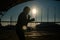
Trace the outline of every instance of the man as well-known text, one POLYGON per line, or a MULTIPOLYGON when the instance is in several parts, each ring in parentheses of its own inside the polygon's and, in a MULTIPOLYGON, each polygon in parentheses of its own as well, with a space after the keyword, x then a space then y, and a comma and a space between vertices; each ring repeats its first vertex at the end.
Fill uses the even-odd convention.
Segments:
POLYGON ((21 40, 25 40, 25 38, 24 33, 22 28, 24 25, 27 26, 28 22, 34 21, 34 18, 30 19, 30 15, 28 15, 28 14, 30 10, 30 8, 26 6, 23 10, 23 12, 18 16, 17 27, 17 31, 16 31, 18 36, 20 39, 21 40))

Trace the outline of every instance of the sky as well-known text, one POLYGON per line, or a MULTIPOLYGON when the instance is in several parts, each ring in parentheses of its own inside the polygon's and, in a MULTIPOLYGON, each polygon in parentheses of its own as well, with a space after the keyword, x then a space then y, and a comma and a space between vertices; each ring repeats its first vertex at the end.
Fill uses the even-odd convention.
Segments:
POLYGON ((35 1, 24 2, 26 3, 19 4, 13 7, 6 12, 2 12, 5 14, 2 18, 2 21, 10 21, 10 17, 12 17, 12 21, 17 21, 19 15, 23 10, 25 6, 26 6, 30 7, 31 11, 33 9, 35 8, 37 11, 35 17, 33 17, 32 13, 33 15, 32 11, 29 12, 29 13, 31 16, 31 18, 35 18, 35 19, 38 23, 39 21, 40 23, 42 18, 42 22, 47 22, 47 21, 51 22, 54 22, 54 16, 56 20, 56 22, 60 22, 60 2, 52 0, 33 0, 35 1), (48 16, 47 17, 47 15, 48 15, 48 16), (47 20, 47 19, 48 19, 49 20, 47 20))

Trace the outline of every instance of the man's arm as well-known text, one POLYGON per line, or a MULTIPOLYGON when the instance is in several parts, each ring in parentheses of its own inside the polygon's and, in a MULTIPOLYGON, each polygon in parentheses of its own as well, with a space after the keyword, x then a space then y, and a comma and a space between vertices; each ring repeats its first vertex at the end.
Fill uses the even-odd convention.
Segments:
POLYGON ((28 19, 29 21, 31 16, 29 15, 28 15, 28 19))
POLYGON ((30 19, 30 17, 32 16, 28 15, 28 22, 36 21, 35 20, 34 18, 30 19))
POLYGON ((30 22, 35 21, 35 19, 33 18, 28 21, 30 22))

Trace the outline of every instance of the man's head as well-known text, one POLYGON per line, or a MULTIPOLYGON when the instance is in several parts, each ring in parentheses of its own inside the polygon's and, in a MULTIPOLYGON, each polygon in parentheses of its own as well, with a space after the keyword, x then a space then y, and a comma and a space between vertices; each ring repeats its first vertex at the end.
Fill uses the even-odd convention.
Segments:
POLYGON ((26 8, 25 6, 23 11, 27 13, 29 13, 30 9, 27 5, 26 8))

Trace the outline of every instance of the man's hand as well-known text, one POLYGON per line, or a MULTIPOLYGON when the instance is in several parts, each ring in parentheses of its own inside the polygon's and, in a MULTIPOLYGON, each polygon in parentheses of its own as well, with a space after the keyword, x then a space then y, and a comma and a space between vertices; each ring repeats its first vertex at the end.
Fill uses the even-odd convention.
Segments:
POLYGON ((33 18, 31 19, 27 22, 31 22, 36 20, 33 18))
POLYGON ((31 21, 35 21, 35 18, 32 18, 31 21))
POLYGON ((28 22, 36 21, 35 20, 35 18, 31 18, 30 20, 30 17, 32 16, 28 15, 28 22))

